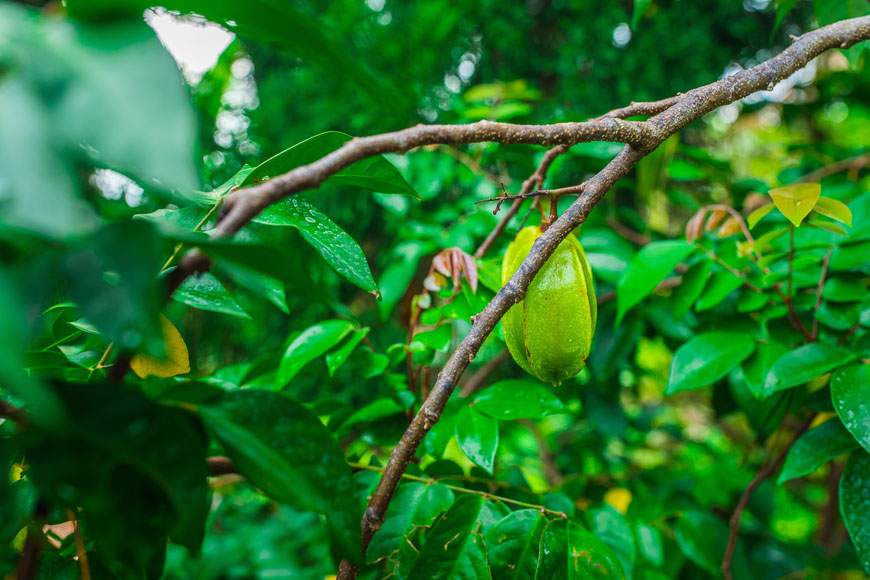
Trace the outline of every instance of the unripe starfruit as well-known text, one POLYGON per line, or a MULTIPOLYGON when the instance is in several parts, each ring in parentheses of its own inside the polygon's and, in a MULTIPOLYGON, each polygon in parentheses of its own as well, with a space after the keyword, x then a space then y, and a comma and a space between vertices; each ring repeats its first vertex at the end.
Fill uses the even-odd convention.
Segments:
MULTIPOLYGON (((570 234, 556 249, 530 284, 524 300, 512 307, 502 319, 505 341, 512 356, 520 367, 540 380, 557 386, 563 381, 576 375, 584 366, 589 353, 597 319, 597 307, 591 270, 583 250, 576 236, 570 234)), ((530 251, 534 242, 542 233, 539 227, 531 226, 523 229, 508 247, 502 262, 502 284, 506 283, 517 270, 530 251)))

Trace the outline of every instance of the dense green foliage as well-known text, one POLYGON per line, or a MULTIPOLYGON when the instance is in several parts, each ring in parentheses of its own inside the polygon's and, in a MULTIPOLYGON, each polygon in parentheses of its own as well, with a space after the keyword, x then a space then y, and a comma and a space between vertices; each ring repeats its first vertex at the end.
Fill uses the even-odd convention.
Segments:
MULTIPOLYGON (((211 237, 225 195, 326 156, 351 138, 427 123, 461 123, 484 119, 540 124, 587 119, 633 101, 668 97, 768 59, 790 44, 789 35, 870 12, 864 0, 563 1, 289 2, 274 0, 176 0, 156 9, 141 1, 66 0, 33 7, 0 3, 0 418, 0 577, 89 578, 323 578, 335 574, 341 557, 361 564, 360 578, 718 578, 732 513, 758 470, 784 453, 782 465, 760 483, 743 512, 732 563, 734 578, 862 578, 870 569, 870 152, 870 80, 867 44, 827 53, 778 86, 712 113, 664 143, 617 184, 577 233, 592 269, 599 307, 591 352, 584 370, 555 388, 528 375, 509 358, 500 326, 487 339, 413 461, 363 559, 358 525, 384 465, 447 358, 500 287, 502 254, 518 230, 543 219, 528 199, 484 258, 471 257, 505 212, 481 201, 519 188, 544 156, 542 147, 477 144, 459 148, 435 146, 365 159, 330 177, 321 187, 272 205, 230 240, 211 237), (206 72, 182 71, 155 35, 176 18, 201 24, 219 23, 236 35, 206 72), (188 279, 167 299, 167 285, 184 253, 195 246, 213 261, 209 272, 188 279)), ((587 142, 556 158, 545 183, 552 188, 577 184, 601 169, 622 145, 587 142)))

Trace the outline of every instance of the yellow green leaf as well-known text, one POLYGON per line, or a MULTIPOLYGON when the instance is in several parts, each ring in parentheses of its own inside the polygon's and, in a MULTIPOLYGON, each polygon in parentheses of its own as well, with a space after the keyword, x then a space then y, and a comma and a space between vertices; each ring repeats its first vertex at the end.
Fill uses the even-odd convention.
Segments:
POLYGON ((826 197, 819 197, 813 209, 820 214, 846 224, 851 227, 852 225, 852 214, 850 209, 843 203, 834 199, 826 197))
POLYGON ((819 220, 812 220, 808 222, 809 226, 824 230, 833 233, 841 235, 845 235, 847 234, 846 230, 839 225, 835 223, 831 222, 827 222, 819 220))
POLYGON ((177 329, 166 317, 161 314, 162 333, 166 349, 167 358, 161 359, 146 355, 138 354, 133 357, 130 363, 131 368, 138 377, 143 378, 151 375, 166 378, 190 372, 189 355, 187 347, 182 337, 177 329))
POLYGON ((821 187, 819 183, 802 183, 773 189, 769 192, 776 206, 785 217, 795 226, 799 226, 803 220, 815 206, 820 196, 821 187))
POLYGON ((773 210, 775 206, 774 204, 767 204, 751 212, 747 218, 747 221, 749 228, 754 228, 757 223, 773 210))

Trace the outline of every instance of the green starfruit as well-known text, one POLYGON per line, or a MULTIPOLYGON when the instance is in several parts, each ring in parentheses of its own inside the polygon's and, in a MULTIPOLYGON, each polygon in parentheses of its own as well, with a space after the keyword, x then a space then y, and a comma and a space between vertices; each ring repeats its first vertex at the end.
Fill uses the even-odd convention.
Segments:
MULTIPOLYGON (((557 386, 563 381, 574 376, 582 370, 589 354, 597 317, 597 306, 591 270, 579 240, 571 233, 557 248, 531 282, 524 300, 512 307, 502 319, 505 341, 512 356, 520 367, 540 380, 557 386)), ((506 283, 517 270, 542 232, 538 226, 531 226, 523 229, 508 247, 502 262, 502 284, 506 283)))

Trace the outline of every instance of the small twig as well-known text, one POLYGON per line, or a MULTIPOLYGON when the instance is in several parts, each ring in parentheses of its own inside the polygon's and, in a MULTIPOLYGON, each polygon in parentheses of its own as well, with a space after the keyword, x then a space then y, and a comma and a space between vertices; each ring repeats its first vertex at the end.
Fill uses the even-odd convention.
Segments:
POLYGON ((682 95, 678 94, 677 96, 671 97, 657 101, 645 102, 637 102, 633 101, 627 106, 612 110, 593 120, 599 120, 607 118, 616 118, 623 119, 634 116, 648 116, 658 114, 670 108, 678 102, 682 95))
POLYGON ((22 424, 26 424, 28 419, 26 413, 23 408, 11 404, 1 399, 0 400, 0 417, 4 417, 16 423, 22 424))
MULTIPOLYGON (((193 231, 199 231, 208 221, 220 207, 224 198, 220 197, 214 204, 206 214, 193 229, 193 231)), ((160 271, 161 273, 168 269, 183 247, 184 243, 179 243, 174 248, 173 252, 161 268, 160 271)))
POLYGON ((437 149, 458 161, 467 167, 475 174, 482 175, 492 182, 498 184, 506 181, 510 186, 510 178, 505 179, 503 176, 498 176, 488 171, 479 164, 478 160, 459 150, 451 146, 437 145, 437 149))
POLYGON ((813 343, 818 340, 819 328, 819 323, 816 315, 822 303, 822 294, 828 271, 829 264, 833 249, 829 249, 824 258, 822 264, 822 272, 817 286, 816 297, 816 301, 813 308, 814 314, 812 329, 811 334, 813 343))
POLYGON ((606 223, 618 234, 625 239, 640 247, 648 245, 651 241, 650 237, 632 230, 620 222, 612 216, 608 216, 606 219, 606 223))
POLYGON ((555 463, 552 450, 543 434, 536 423, 528 419, 519 419, 518 422, 524 426, 534 437, 538 446, 538 456, 544 468, 544 474, 550 489, 556 489, 562 484, 562 474, 555 463))
POLYGON ((98 361, 94 366, 89 368, 88 383, 90 381, 95 371, 106 367, 105 363, 113 350, 114 346, 114 342, 110 342, 109 344, 98 361))
POLYGON ((91 580, 91 577, 87 552, 84 543, 76 514, 71 509, 67 508, 66 513, 69 520, 73 522, 73 529, 76 553, 80 571, 81 580, 91 580))
POLYGON ((854 157, 838 161, 832 164, 814 171, 800 178, 796 183, 811 182, 815 182, 820 181, 826 177, 844 171, 852 171, 866 166, 870 166, 870 153, 866 153, 854 157))
POLYGON ((813 413, 798 429, 790 441, 772 462, 763 465, 754 478, 745 489, 729 521, 730 531, 725 553, 721 564, 721 568, 726 580, 733 580, 731 565, 739 534, 740 520, 754 492, 763 481, 775 473, 793 445, 797 440, 809 427, 817 413, 813 413))
POLYGON ((232 461, 229 457, 217 456, 212 457, 208 457, 207 462, 211 476, 217 476, 238 473, 237 470, 232 461))
MULTIPOLYGON (((556 516, 562 518, 568 518, 564 512, 549 509, 541 505, 524 502, 482 491, 441 483, 437 479, 414 476, 403 472, 400 478, 430 485, 438 483, 455 492, 477 495, 488 501, 500 502, 524 508, 537 510, 541 513, 556 516)), ((354 469, 367 470, 379 472, 383 472, 384 468, 376 466, 348 462, 348 465, 354 469)))
MULTIPOLYGON (((568 151, 568 147, 564 145, 559 145, 552 148, 547 151, 534 173, 522 183, 521 190, 521 194, 528 193, 535 189, 542 187, 550 167, 556 158, 568 151)), ((475 258, 482 258, 490 248, 496 240, 503 232, 511 218, 517 214, 525 198, 517 198, 499 222, 476 251, 474 255, 475 258)))

